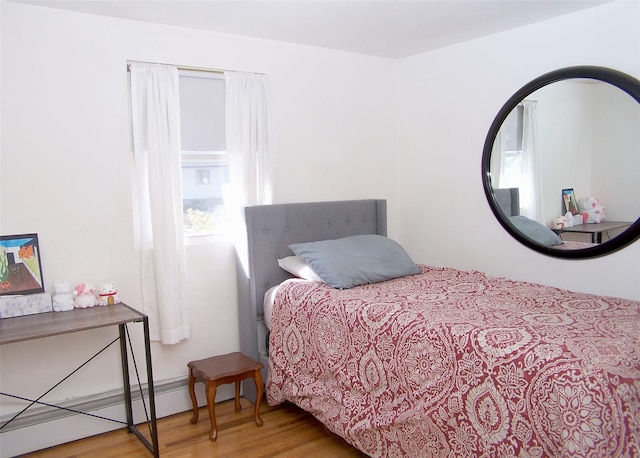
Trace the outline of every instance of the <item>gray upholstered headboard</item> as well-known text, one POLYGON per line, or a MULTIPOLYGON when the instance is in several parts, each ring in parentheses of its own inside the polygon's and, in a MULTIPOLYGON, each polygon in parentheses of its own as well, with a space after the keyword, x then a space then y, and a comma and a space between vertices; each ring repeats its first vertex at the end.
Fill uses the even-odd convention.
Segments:
MULTIPOLYGON (((245 214, 247 233, 247 260, 238 260, 237 264, 239 317, 240 327, 240 346, 242 351, 267 365, 267 358, 263 348, 264 327, 257 318, 263 314, 263 300, 265 292, 271 287, 280 283, 291 276, 277 265, 277 259, 292 255, 288 245, 295 243, 332 239, 361 234, 377 234, 387 236, 386 200, 369 199, 342 201, 282 204, 246 207, 245 214)), ((253 401, 255 394, 252 383, 246 383, 243 390, 245 396, 253 401)))
POLYGON ((519 192, 519 188, 498 188, 493 190, 494 192, 496 202, 502 211, 506 216, 516 216, 520 215, 519 192))

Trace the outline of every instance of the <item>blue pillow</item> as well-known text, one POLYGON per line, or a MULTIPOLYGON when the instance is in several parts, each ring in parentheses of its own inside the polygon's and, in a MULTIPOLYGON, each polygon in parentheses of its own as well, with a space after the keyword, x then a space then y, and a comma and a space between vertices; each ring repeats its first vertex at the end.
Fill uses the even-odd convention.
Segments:
POLYGON ((546 246, 551 246, 563 244, 563 241, 557 234, 547 227, 536 221, 523 216, 513 216, 508 219, 518 230, 531 239, 546 246))
POLYGON ((335 288, 345 289, 364 284, 374 283, 405 276, 421 273, 420 269, 411 259, 404 249, 396 242, 384 236, 370 234, 345 237, 345 238, 293 244, 288 246, 297 256, 301 257, 324 282, 335 288))

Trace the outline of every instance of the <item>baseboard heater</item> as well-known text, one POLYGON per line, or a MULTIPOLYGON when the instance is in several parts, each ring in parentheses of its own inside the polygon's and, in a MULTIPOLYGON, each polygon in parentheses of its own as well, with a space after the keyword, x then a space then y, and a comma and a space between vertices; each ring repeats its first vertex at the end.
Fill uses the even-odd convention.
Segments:
MULTIPOLYGON (((76 415, 90 414, 116 406, 124 405, 124 395, 121 388, 110 391, 56 403, 60 408, 35 404, 2 429, 3 433, 48 422, 55 421, 76 415)), ((154 382, 154 390, 156 398, 165 394, 175 391, 187 389, 187 378, 176 380, 170 380, 162 382, 154 382)), ((133 402, 138 403, 141 398, 140 385, 132 385, 131 396, 133 402)), ((8 421, 15 416, 15 412, 0 418, 0 425, 4 425, 8 421)), ((147 384, 142 384, 142 394, 148 403, 148 391, 147 384)), ((123 428, 126 424, 126 418, 123 406, 122 419, 114 418, 114 423, 124 422, 123 428)), ((145 418, 137 420, 143 422, 145 418)))
MULTIPOLYGON (((124 396, 121 389, 115 389, 110 391, 56 403, 69 411, 46 406, 34 405, 10 423, 0 431, 0 458, 8 458, 119 429, 126 427, 126 416, 124 396), (72 412, 82 412, 90 415, 72 412)), ((186 378, 154 381, 156 417, 160 418, 191 410, 192 406, 186 378)), ((134 424, 147 422, 138 384, 131 389, 134 424)), ((235 398, 234 384, 220 386, 216 398, 217 402, 235 398)), ((203 383, 196 383, 196 393, 200 406, 206 405, 206 397, 203 383)), ((18 411, 0 417, 0 425, 5 425, 18 411)), ((143 383, 142 391, 148 409, 147 385, 143 383)))

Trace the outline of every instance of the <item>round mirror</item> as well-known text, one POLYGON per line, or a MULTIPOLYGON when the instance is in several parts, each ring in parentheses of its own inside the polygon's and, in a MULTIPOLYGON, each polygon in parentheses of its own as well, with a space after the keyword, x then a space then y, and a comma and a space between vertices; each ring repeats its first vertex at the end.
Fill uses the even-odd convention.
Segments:
POLYGON ((601 67, 579 66, 553 71, 533 80, 514 94, 501 108, 491 126, 485 141, 482 160, 482 177, 486 197, 493 212, 502 226, 518 241, 538 252, 560 258, 587 258, 605 255, 631 244, 640 237, 640 81, 622 72, 601 67))

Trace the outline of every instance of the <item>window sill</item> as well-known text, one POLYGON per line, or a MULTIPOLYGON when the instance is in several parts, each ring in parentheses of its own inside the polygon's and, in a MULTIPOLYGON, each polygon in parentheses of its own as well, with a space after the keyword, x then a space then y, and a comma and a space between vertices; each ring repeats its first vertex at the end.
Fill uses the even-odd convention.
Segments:
POLYGON ((209 245, 224 243, 231 243, 230 239, 227 235, 223 234, 209 234, 205 235, 195 235, 185 236, 185 245, 186 247, 190 246, 209 245))

